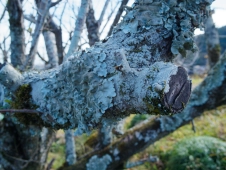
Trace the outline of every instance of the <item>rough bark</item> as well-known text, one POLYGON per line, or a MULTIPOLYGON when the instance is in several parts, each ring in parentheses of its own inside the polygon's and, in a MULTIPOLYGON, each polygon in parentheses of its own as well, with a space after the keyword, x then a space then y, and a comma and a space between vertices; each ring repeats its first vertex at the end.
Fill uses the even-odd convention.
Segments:
POLYGON ((15 1, 13 0, 9 0, 7 3, 7 8, 9 15, 10 33, 11 41, 10 45, 11 53, 11 62, 13 66, 18 68, 24 63, 25 57, 25 45, 24 26, 24 20, 22 6, 22 1, 20 0, 15 1))
POLYGON ((61 168, 65 170, 70 170, 74 169, 78 170, 89 169, 96 169, 94 167, 105 169, 116 169, 120 165, 132 155, 143 150, 153 143, 169 134, 177 129, 182 126, 188 123, 193 119, 201 115, 205 110, 209 110, 215 108, 224 104, 226 104, 226 92, 224 89, 226 85, 226 54, 225 52, 221 59, 210 71, 208 75, 202 83, 193 91, 189 102, 185 109, 181 113, 170 116, 166 116, 156 117, 143 122, 142 125, 135 126, 135 127, 127 131, 123 136, 113 143, 101 150, 95 151, 87 155, 82 158, 74 165, 67 168, 61 168))
MULTIPOLYGON (((32 121, 33 122, 37 121, 35 117, 24 117, 19 113, 9 113, 7 116, 6 114, 4 118, 0 123, 0 134, 1 138, 0 141, 1 145, 0 150, 0 169, 19 170, 21 169, 26 170, 37 170, 44 169, 49 149, 54 138, 54 134, 53 130, 42 127, 37 123, 37 125, 33 125, 32 121), (24 123, 21 124, 17 121, 15 121, 16 119, 20 120, 24 123), (27 121, 28 118, 31 121, 27 121)), ((21 3, 19 7, 21 11, 18 15, 14 13, 19 11, 12 8, 13 7, 17 7, 19 0, 14 2, 8 1, 8 9, 10 12, 10 20, 11 46, 11 58, 12 64, 16 67, 21 67, 23 63, 21 62, 22 58, 23 60, 22 55, 24 56, 24 38, 23 31, 23 14, 21 3), (18 57, 18 53, 20 53, 21 57, 18 57), (14 19, 20 17, 16 21, 14 19)), ((2 73, 0 79, 2 80, 6 80, 4 85, 5 87, 3 93, 15 92, 20 85, 22 78, 21 74, 17 71, 11 66, 7 64, 2 70, 2 73)), ((13 107, 18 110, 18 105, 19 101, 12 102, 16 96, 11 96, 10 98, 6 98, 7 95, 1 95, 0 102, 0 107, 5 109, 13 107)), ((26 98, 26 94, 23 94, 21 100, 26 98)), ((27 103, 22 106, 25 107, 30 104, 27 103)), ((53 54, 55 58, 58 55, 53 54)))

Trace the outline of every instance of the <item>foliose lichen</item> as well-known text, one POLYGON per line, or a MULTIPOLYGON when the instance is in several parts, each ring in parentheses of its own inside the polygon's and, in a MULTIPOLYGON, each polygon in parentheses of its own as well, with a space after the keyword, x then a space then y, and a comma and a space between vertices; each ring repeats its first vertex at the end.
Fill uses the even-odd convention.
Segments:
POLYGON ((107 154, 101 157, 97 157, 99 156, 95 155, 92 157, 91 157, 89 161, 86 165, 87 170, 106 170, 109 163, 110 164, 112 161, 112 159, 110 155, 107 154))
POLYGON ((171 51, 174 56, 181 54, 182 56, 186 56, 187 50, 192 51, 197 51, 197 48, 194 42, 193 37, 193 33, 195 28, 202 28, 204 20, 208 17, 210 10, 209 6, 214 0, 195 0, 191 1, 185 0, 180 1, 178 0, 165 0, 161 1, 149 0, 145 0, 143 1, 136 1, 132 9, 128 9, 125 17, 121 27, 120 27, 125 34, 132 33, 130 34, 135 34, 138 32, 144 32, 144 30, 151 31, 149 30, 156 28, 157 31, 159 26, 163 26, 166 30, 161 33, 164 38, 172 37, 171 51))

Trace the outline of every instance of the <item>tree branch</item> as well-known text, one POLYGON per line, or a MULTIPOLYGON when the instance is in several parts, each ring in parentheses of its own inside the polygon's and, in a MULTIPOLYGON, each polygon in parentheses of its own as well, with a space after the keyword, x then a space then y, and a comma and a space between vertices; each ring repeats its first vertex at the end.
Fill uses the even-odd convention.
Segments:
POLYGON ((120 18, 124 10, 125 5, 128 3, 128 0, 122 0, 122 1, 117 13, 113 22, 108 33, 108 36, 110 36, 113 30, 113 29, 119 21, 120 18))
POLYGON ((22 8, 20 0, 9 0, 7 3, 7 8, 9 15, 10 33, 11 41, 10 45, 11 53, 11 62, 13 66, 18 68, 25 63, 25 44, 24 25, 24 20, 22 8))
POLYGON ((83 29, 84 24, 86 20, 86 14, 87 14, 90 1, 91 0, 84 0, 80 2, 82 3, 81 4, 78 15, 75 25, 75 29, 74 30, 73 35, 69 49, 65 57, 66 58, 67 58, 73 54, 76 50, 78 46, 79 39, 83 29))
POLYGON ((153 118, 149 120, 145 121, 140 125, 134 127, 126 132, 123 136, 113 143, 101 150, 95 151, 87 155, 82 158, 74 165, 64 169, 64 170, 75 169, 81 170, 82 169, 86 169, 92 161, 92 166, 96 167, 101 166, 101 160, 108 158, 109 162, 105 161, 106 169, 114 169, 126 160, 132 155, 143 150, 153 143, 166 136, 180 127, 188 123, 195 118, 201 115, 205 110, 209 110, 215 108, 224 104, 226 104, 226 91, 222 89, 224 89, 226 85, 226 69, 225 65, 226 61, 226 54, 225 52, 221 59, 213 68, 205 79, 193 92, 190 100, 183 112, 170 116, 164 116, 153 118))
POLYGON ((203 11, 203 6, 209 5, 206 0, 201 0, 200 5, 195 5, 193 1, 186 4, 182 3, 176 6, 168 3, 144 2, 142 4, 136 3, 133 8, 129 10, 123 21, 116 27, 112 37, 109 38, 89 49, 75 54, 70 57, 58 68, 43 72, 30 72, 23 75, 24 80, 22 84, 29 84, 31 88, 31 100, 38 108, 37 110, 44 113, 41 118, 47 123, 56 128, 71 128, 78 127, 78 132, 89 131, 101 124, 107 126, 124 117, 132 113, 163 114, 168 115, 182 110, 189 99, 191 88, 190 80, 188 80, 186 71, 182 67, 178 67, 165 61, 171 61, 173 57, 179 53, 184 53, 188 50, 193 50, 193 32, 200 20, 194 20, 201 17, 209 11, 203 11), (184 15, 191 18, 179 18, 178 15, 184 15), (193 19, 193 22, 185 22, 185 21, 193 19), (50 115, 52 121, 48 120, 50 115), (175 20, 171 20, 172 16, 175 20), (150 22, 146 22, 148 18, 150 22))
POLYGON ((37 52, 37 48, 40 35, 44 26, 44 23, 50 8, 51 2, 50 0, 40 0, 40 2, 38 6, 38 12, 37 10, 38 18, 36 24, 34 33, 32 37, 31 47, 29 53, 26 58, 26 60, 23 66, 23 70, 27 68, 25 67, 31 67, 33 65, 33 61, 35 56, 37 52))
POLYGON ((99 28, 101 24, 102 24, 105 13, 107 8, 110 1, 111 0, 106 0, 103 8, 100 16, 98 22, 98 26, 99 28))

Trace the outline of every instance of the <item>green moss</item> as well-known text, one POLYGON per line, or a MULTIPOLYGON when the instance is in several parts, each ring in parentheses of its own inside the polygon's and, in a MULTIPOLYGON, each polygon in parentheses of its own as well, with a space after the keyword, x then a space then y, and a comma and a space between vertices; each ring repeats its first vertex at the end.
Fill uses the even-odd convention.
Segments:
POLYGON ((127 129, 134 127, 134 126, 142 121, 147 119, 149 116, 145 114, 136 114, 132 119, 129 125, 127 125, 127 129))
POLYGON ((211 62, 215 64, 219 59, 220 57, 221 48, 219 44, 218 44, 212 48, 208 47, 209 51, 208 49, 208 54, 211 61, 211 62))
POLYGON ((195 137, 183 140, 180 142, 176 143, 173 149, 167 154, 168 156, 167 169, 170 170, 178 169, 179 170, 183 170, 187 169, 192 170, 201 169, 199 170, 204 170, 208 169, 209 170, 222 169, 226 167, 226 143, 216 138, 204 136, 199 136, 201 137, 195 137))
MULTIPOLYGON (((21 85, 16 91, 13 99, 10 103, 10 107, 14 109, 25 109, 34 110, 38 108, 38 106, 33 103, 32 100, 31 94, 30 94, 32 90, 31 86, 27 84, 23 85, 21 85)), ((26 125, 44 125, 44 123, 40 117, 40 115, 32 113, 15 113, 14 115, 17 119, 20 122, 26 125)))

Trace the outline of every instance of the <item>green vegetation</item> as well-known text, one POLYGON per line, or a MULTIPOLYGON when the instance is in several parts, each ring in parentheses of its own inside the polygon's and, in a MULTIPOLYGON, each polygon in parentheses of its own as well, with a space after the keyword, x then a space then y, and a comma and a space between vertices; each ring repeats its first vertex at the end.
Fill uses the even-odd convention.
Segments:
POLYGON ((216 138, 204 136, 198 136, 200 137, 195 137, 187 139, 185 139, 175 144, 172 150, 167 153, 164 160, 168 160, 166 164, 167 170, 176 170, 174 169, 181 170, 195 170, 197 169, 202 170, 207 170, 205 169, 211 170, 222 169, 226 167, 226 142, 222 142, 222 141, 216 138))
POLYGON ((137 124, 143 121, 144 120, 146 120, 149 116, 150 115, 142 114, 137 114, 133 116, 131 121, 130 121, 126 127, 127 127, 127 129, 131 128, 137 124))
POLYGON ((129 169, 132 170, 160 170, 167 169, 166 164, 167 166, 168 158, 165 156, 169 153, 168 152, 172 150, 175 144, 182 140, 185 140, 193 137, 204 136, 208 136, 215 137, 222 140, 226 142, 226 127, 225 123, 226 117, 225 111, 226 113, 226 106, 222 106, 214 110, 206 112, 201 116, 195 119, 194 122, 196 130, 196 132, 195 133, 192 129, 192 124, 189 124, 182 127, 175 131, 169 135, 163 138, 147 148, 146 150, 133 156, 130 160, 130 161, 134 161, 142 159, 148 157, 149 155, 158 156, 160 159, 160 161, 156 163, 148 163, 148 162, 143 165, 129 169))

